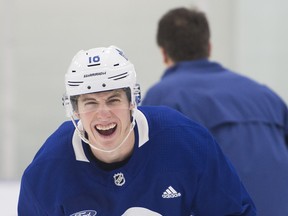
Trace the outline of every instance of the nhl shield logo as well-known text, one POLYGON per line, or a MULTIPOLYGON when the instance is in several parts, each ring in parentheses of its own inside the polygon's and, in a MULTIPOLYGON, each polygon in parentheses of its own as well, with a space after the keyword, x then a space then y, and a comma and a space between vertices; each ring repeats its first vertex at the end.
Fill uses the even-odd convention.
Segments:
POLYGON ((114 173, 113 179, 114 177, 114 182, 117 186, 121 186, 125 184, 125 180, 124 175, 123 173, 116 173, 115 175, 114 173))

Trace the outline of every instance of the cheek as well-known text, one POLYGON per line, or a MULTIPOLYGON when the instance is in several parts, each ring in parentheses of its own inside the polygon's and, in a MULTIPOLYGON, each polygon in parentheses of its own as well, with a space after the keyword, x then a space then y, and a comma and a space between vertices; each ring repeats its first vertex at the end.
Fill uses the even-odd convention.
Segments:
POLYGON ((121 124, 125 125, 126 124, 130 124, 130 122, 131 110, 127 109, 123 110, 118 110, 114 112, 113 111, 114 116, 118 116, 116 117, 120 120, 121 124))

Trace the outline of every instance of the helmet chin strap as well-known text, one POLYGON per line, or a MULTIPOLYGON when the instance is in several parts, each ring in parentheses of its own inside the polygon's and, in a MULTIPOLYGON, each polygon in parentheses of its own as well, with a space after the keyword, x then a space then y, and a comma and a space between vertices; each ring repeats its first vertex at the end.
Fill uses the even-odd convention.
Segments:
MULTIPOLYGON (((133 117, 132 121, 130 125, 130 128, 128 133, 121 143, 116 147, 114 149, 108 150, 103 149, 95 146, 89 142, 89 140, 85 137, 84 130, 79 129, 79 124, 78 126, 73 116, 70 116, 71 119, 74 125, 77 132, 77 133, 81 139, 83 141, 91 147, 91 148, 101 152, 107 153, 111 153, 114 152, 123 146, 123 145, 128 138, 130 134, 133 130, 135 126, 135 119, 134 115, 132 115, 133 117)), ((82 125, 81 123, 81 127, 83 127, 82 125)))

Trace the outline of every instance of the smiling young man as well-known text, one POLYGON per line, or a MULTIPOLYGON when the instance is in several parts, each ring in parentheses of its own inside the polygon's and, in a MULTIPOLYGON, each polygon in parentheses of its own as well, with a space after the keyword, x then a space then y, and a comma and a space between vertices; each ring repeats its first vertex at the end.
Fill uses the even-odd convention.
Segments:
POLYGON ((128 157, 132 151, 134 144, 134 134, 131 129, 131 115, 130 111, 132 108, 124 89, 119 89, 117 90, 107 91, 103 92, 80 95, 77 100, 77 112, 78 118, 80 118, 86 133, 89 143, 93 143, 91 149, 96 158, 104 162, 109 163, 121 161, 128 157), (103 151, 94 148, 96 147, 102 149, 103 151), (123 145, 125 140, 126 145, 123 145))
POLYGON ((217 216, 230 215, 255 216, 256 212, 253 202, 243 186, 233 167, 225 157, 211 135, 206 129, 185 117, 180 113, 169 108, 161 107, 137 107, 140 97, 140 89, 136 82, 136 75, 134 67, 121 50, 113 46, 106 48, 97 48, 86 51, 81 51, 74 57, 66 75, 66 93, 63 97, 66 113, 71 120, 63 123, 47 140, 38 152, 32 162, 25 171, 22 178, 18 207, 18 216, 57 216, 63 215, 78 216, 82 215, 97 216, 117 215, 128 216, 153 216, 166 215, 181 216, 185 215, 204 216, 217 216))

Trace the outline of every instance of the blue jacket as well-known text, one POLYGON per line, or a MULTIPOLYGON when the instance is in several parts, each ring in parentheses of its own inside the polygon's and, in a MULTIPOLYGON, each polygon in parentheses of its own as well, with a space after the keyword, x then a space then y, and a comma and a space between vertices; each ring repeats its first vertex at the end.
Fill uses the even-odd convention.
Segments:
POLYGON ((248 78, 230 71, 215 62, 211 62, 205 59, 195 61, 181 62, 170 68, 165 72, 161 80, 149 89, 141 105, 165 105, 173 108, 179 111, 208 128, 214 136, 224 152, 232 162, 250 195, 251 195, 256 205, 259 215, 264 216, 288 216, 288 151, 287 147, 288 135, 288 115, 287 106, 275 93, 265 86, 258 83, 248 78))

